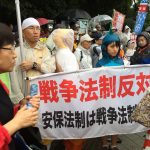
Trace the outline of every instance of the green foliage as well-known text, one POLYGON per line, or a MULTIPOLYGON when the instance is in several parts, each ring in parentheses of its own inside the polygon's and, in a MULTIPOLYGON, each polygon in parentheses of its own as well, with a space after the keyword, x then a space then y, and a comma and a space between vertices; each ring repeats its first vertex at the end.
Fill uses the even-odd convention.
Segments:
MULTIPOLYGON (((20 0, 20 3, 21 17, 23 19, 28 17, 32 17, 31 16, 36 18, 41 17, 45 17, 51 19, 58 15, 60 13, 66 10, 66 4, 65 0, 43 0, 20 0)), ((5 22, 12 22, 12 23, 16 22, 16 15, 15 4, 15 0, 0 0, 0 10, 4 13, 0 13, 0 21, 5 22)))
MULTIPOLYGON (((113 12, 113 9, 115 9, 126 15, 125 25, 126 24, 127 24, 132 28, 133 28, 135 23, 137 12, 137 6, 135 10, 130 8, 131 4, 131 0, 85 0, 20 0, 21 18, 23 19, 31 16, 36 18, 41 17, 45 17, 51 19, 55 18, 57 15, 61 13, 66 11, 66 9, 77 8, 83 9, 85 10, 93 17, 99 14, 107 14, 111 16, 112 16, 113 12)), ((16 23, 16 19, 15 0, 0 0, 0 11, 1 9, 0 17, 0 21, 16 23)), ((148 14, 146 21, 145 26, 148 26, 150 23, 150 14, 148 14)))

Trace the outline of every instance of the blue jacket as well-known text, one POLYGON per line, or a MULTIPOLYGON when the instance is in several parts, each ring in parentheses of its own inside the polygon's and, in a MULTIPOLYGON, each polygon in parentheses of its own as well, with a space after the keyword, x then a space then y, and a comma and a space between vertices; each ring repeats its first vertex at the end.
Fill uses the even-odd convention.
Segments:
POLYGON ((101 47, 102 51, 102 55, 103 55, 102 59, 101 59, 97 62, 96 67, 109 66, 119 66, 124 65, 123 60, 120 58, 119 57, 120 50, 119 50, 117 55, 114 57, 113 58, 110 56, 109 55, 107 52, 106 48, 107 46, 108 45, 113 42, 120 42, 120 40, 118 36, 119 35, 117 35, 113 33, 109 33, 104 37, 103 42, 101 47))
POLYGON ((100 59, 96 65, 96 67, 109 66, 119 66, 124 65, 123 60, 122 59, 118 57, 112 58, 107 58, 103 57, 101 60, 100 59))

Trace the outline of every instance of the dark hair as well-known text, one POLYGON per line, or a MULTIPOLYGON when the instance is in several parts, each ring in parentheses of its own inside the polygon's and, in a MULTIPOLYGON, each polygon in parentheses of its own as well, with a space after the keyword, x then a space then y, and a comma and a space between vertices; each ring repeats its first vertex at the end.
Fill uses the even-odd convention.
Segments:
POLYGON ((6 25, 2 23, 0 23, 0 48, 1 48, 6 45, 10 45, 8 44, 14 45, 14 37, 12 33, 10 28, 6 25))
POLYGON ((115 46, 119 47, 119 49, 117 55, 118 56, 120 52, 121 48, 121 46, 120 41, 116 41, 106 44, 106 52, 107 50, 108 45, 112 44, 113 42, 115 46))
POLYGON ((113 41, 115 42, 107 43, 106 46, 106 50, 108 46, 109 45, 113 43, 114 43, 114 45, 119 47, 120 50, 120 45, 121 47, 120 42, 121 41, 113 41))

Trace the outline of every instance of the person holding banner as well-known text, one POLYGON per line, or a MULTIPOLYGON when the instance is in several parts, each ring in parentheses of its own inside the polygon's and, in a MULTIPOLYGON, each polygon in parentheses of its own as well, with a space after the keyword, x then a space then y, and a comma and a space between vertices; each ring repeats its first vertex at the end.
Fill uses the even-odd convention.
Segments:
MULTIPOLYGON (((23 128, 34 125, 37 122, 38 116, 39 100, 39 96, 34 96, 30 101, 33 107, 29 109, 25 106, 21 107, 21 108, 17 113, 17 109, 14 109, 14 107, 9 97, 9 91, 4 83, 0 80, 0 150, 17 150, 15 140, 15 132, 16 132, 22 128, 23 128), (15 117, 14 113, 16 113, 15 117)), ((15 64, 15 60, 17 56, 15 52, 14 43, 14 38, 9 28, 9 27, 4 24, 0 23, 0 74, 2 73, 9 72, 13 70, 15 64)))
MULTIPOLYGON (((105 67, 112 66, 119 66, 124 65, 123 60, 119 57, 120 49, 120 40, 118 35, 114 33, 111 32, 109 33, 104 37, 101 48, 102 48, 102 55, 103 55, 102 59, 100 59, 96 65, 98 67, 103 67, 107 66, 105 67)), ((118 136, 116 135, 112 135, 111 138, 111 142, 110 149, 113 150, 120 150, 117 147, 117 140, 118 136)), ((109 146, 107 140, 107 136, 103 137, 102 138, 102 150, 108 150, 109 148, 109 146)))
POLYGON ((130 61, 131 59, 131 65, 140 64, 150 64, 150 37, 149 33, 144 31, 145 32, 143 32, 137 36, 136 42, 137 40, 137 46, 136 50, 134 54, 131 58, 130 61))
MULTIPOLYGON (((74 31, 71 29, 57 29, 52 32, 52 39, 55 44, 56 48, 56 60, 57 72, 62 72, 75 71, 79 70, 79 66, 77 60, 75 56, 72 52, 73 51, 74 35, 74 31)), ((68 150, 82 150, 82 145, 83 147, 84 140, 80 139, 75 139, 77 140, 64 140, 65 149, 68 150)))

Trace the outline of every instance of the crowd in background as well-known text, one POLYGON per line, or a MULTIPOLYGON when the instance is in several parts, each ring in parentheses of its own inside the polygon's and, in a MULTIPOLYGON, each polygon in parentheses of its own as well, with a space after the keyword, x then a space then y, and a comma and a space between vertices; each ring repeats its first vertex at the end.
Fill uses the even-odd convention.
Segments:
MULTIPOLYGON (((10 100, 7 95, 2 88, 1 90, 6 94, 4 94, 9 100, 9 105, 4 105, 4 107, 7 107, 7 110, 17 104, 22 105, 26 104, 27 100, 24 96, 24 80, 22 75, 24 71, 28 77, 38 76, 43 74, 61 72, 76 71, 80 69, 88 69, 109 66, 122 66, 142 64, 150 64, 150 27, 149 27, 135 38, 131 38, 134 34, 126 24, 122 33, 118 32, 115 27, 111 27, 109 31, 105 31, 104 27, 101 26, 101 24, 96 24, 95 28, 84 34, 79 32, 80 26, 78 22, 74 22, 74 24, 71 24, 70 29, 67 29, 59 24, 54 27, 53 31, 48 31, 48 21, 43 25, 40 21, 33 18, 26 18, 22 23, 22 29, 24 42, 23 45, 24 54, 24 58, 25 59, 21 58, 20 49, 18 41, 18 37, 15 33, 16 44, 13 59, 16 59, 16 63, 12 66, 15 69, 4 69, 4 65, 0 67, 1 73, 6 73, 2 75, 6 78, 6 83, 10 91, 10 100)), ((38 128, 32 127, 27 127, 29 128, 22 129, 20 133, 26 141, 28 145, 33 145, 38 148, 42 149, 46 149, 47 141, 42 141, 41 143, 40 134, 38 128)), ((8 137, 9 134, 12 135, 12 139, 14 139, 14 135, 13 133, 21 128, 34 124, 36 119, 33 119, 33 123, 19 127, 11 133, 7 132, 4 128, 3 130, 4 134, 1 136, 1 124, 0 127, 0 150, 5 150, 4 148, 8 146, 11 150, 16 150, 15 146, 8 137), (3 137, 3 142, 1 137, 3 137), (7 137, 5 140, 5 136, 7 137)), ((106 136, 101 138, 101 144, 102 150, 120 150, 117 146, 118 136, 114 135, 110 137, 112 138, 110 146, 107 141, 108 137, 106 136)), ((62 143, 64 143, 66 150, 81 150, 86 140, 66 140, 62 143)), ((1 45, 0 49, 13 51, 12 46, 14 46, 12 37, 12 42, 9 40, 7 40, 11 34, 10 32, 5 40, 1 45)), ((5 124, 10 121, 14 116, 6 116, 9 118, 5 120, 3 115, 5 111, 3 112, 0 111, 0 117, 1 115, 0 122, 5 128, 5 124)), ((2 39, 7 36, 1 31, 0 31, 0 38, 2 33, 4 34, 0 40, 0 44, 2 39)), ((35 114, 36 117, 37 110, 32 110, 35 114)), ((1 100, 0 103, 1 106, 1 100)))

